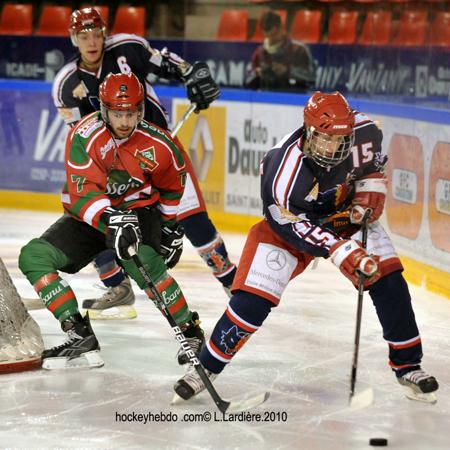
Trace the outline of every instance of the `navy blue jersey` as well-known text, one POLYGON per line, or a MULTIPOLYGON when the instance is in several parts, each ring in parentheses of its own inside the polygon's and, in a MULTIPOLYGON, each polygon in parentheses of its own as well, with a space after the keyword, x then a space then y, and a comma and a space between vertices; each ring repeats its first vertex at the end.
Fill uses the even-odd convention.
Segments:
POLYGON ((169 52, 160 52, 151 48, 146 40, 138 36, 125 34, 118 34, 106 38, 103 59, 100 68, 95 72, 88 71, 79 67, 80 55, 78 55, 71 61, 61 68, 55 78, 52 91, 54 103, 62 117, 69 125, 73 125, 84 116, 100 109, 99 98, 99 87, 101 83, 109 73, 134 73, 143 85, 146 93, 145 102, 145 119, 165 129, 168 127, 167 115, 148 79, 149 74, 153 74, 158 77, 181 80, 181 72, 176 69, 185 62, 176 55, 169 52))
POLYGON ((323 219, 349 206, 353 195, 352 182, 368 174, 381 171, 386 159, 381 153, 382 132, 375 123, 363 114, 355 112, 355 140, 352 150, 346 160, 331 169, 325 169, 319 166, 302 152, 303 142, 303 127, 286 136, 283 140, 267 153, 262 162, 261 191, 264 215, 275 232, 296 248, 315 256, 327 256, 330 248, 340 237, 336 233, 322 225, 323 219))

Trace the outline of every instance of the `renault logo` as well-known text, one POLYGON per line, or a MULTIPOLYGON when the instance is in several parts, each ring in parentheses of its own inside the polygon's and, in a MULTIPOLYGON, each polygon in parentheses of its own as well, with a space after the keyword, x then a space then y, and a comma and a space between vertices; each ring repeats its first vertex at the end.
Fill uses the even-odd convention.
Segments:
POLYGON ((266 263, 268 267, 272 270, 278 271, 284 268, 286 264, 286 257, 284 253, 282 251, 278 250, 273 250, 271 251, 270 251, 266 258, 266 263))

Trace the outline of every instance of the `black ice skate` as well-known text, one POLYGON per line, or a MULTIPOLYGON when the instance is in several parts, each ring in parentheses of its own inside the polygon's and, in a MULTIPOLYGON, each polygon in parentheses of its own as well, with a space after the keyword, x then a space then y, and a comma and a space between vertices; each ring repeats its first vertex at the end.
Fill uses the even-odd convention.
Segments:
MULTIPOLYGON (((175 393, 184 400, 188 400, 194 396, 205 390, 205 386, 197 371, 193 365, 190 365, 185 375, 176 382, 174 386, 175 393)), ((205 369, 204 369, 209 379, 213 382, 217 375, 205 369)), ((173 403, 177 403, 176 395, 172 402, 173 403)))
POLYGON ((116 320, 125 319, 132 319, 138 316, 133 305, 135 301, 135 296, 129 278, 125 278, 120 284, 114 287, 109 287, 105 293, 101 297, 97 298, 85 299, 82 304, 82 307, 89 310, 91 320, 101 320, 112 319, 116 320))
POLYGON ((419 368, 412 370, 397 378, 398 382, 405 387, 405 394, 408 399, 429 403, 436 403, 437 400, 434 392, 438 390, 439 386, 437 380, 432 376, 424 372, 419 366, 419 368))
MULTIPOLYGON (((183 332, 190 347, 197 355, 199 354, 203 345, 205 340, 204 336, 204 332, 200 326, 201 321, 197 312, 193 312, 191 320, 184 326, 180 327, 183 332)), ((189 362, 189 358, 186 353, 182 346, 177 354, 178 363, 181 365, 187 364, 189 362)))
POLYGON ((90 324, 88 313, 84 318, 79 313, 60 324, 64 332, 67 332, 68 340, 63 344, 44 351, 42 355, 43 362, 42 367, 47 370, 80 368, 101 367, 104 363, 100 355, 100 346, 90 324))

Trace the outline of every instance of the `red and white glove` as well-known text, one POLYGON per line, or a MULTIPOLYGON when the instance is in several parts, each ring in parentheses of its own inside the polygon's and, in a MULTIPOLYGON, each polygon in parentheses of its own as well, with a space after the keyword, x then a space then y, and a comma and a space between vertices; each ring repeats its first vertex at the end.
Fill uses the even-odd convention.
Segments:
POLYGON ((360 224, 367 210, 371 210, 367 223, 371 223, 379 219, 383 211, 387 190, 387 180, 383 173, 376 172, 378 173, 373 173, 355 182, 355 195, 352 202, 352 208, 350 214, 350 219, 353 224, 360 224))
POLYGON ((361 274, 366 277, 364 284, 366 287, 376 282, 380 277, 379 266, 379 256, 373 255, 369 255, 356 240, 340 240, 331 247, 330 252, 331 260, 350 281, 357 287, 360 275, 361 274))

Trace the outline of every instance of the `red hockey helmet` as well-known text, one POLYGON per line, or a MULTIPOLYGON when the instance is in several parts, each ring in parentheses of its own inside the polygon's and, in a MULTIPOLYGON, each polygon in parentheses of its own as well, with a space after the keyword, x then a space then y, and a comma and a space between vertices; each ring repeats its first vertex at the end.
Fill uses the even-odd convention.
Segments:
POLYGON ((108 123, 107 110, 122 111, 140 111, 139 120, 142 120, 144 113, 144 90, 142 85, 136 76, 132 73, 125 74, 121 73, 115 74, 110 73, 101 84, 99 90, 99 94, 102 117, 105 122, 108 123))
POLYGON ((75 10, 71 15, 70 24, 68 29, 70 34, 71 40, 74 46, 78 46, 77 39, 77 33, 89 31, 97 28, 101 30, 106 37, 106 25, 98 10, 92 7, 87 7, 79 10, 75 10))
POLYGON ((311 158, 320 166, 326 168, 330 168, 335 166, 343 161, 348 157, 354 142, 354 126, 355 120, 354 115, 345 98, 339 92, 327 93, 316 91, 308 101, 304 109, 304 123, 306 140, 304 147, 304 151, 307 156, 311 158))

